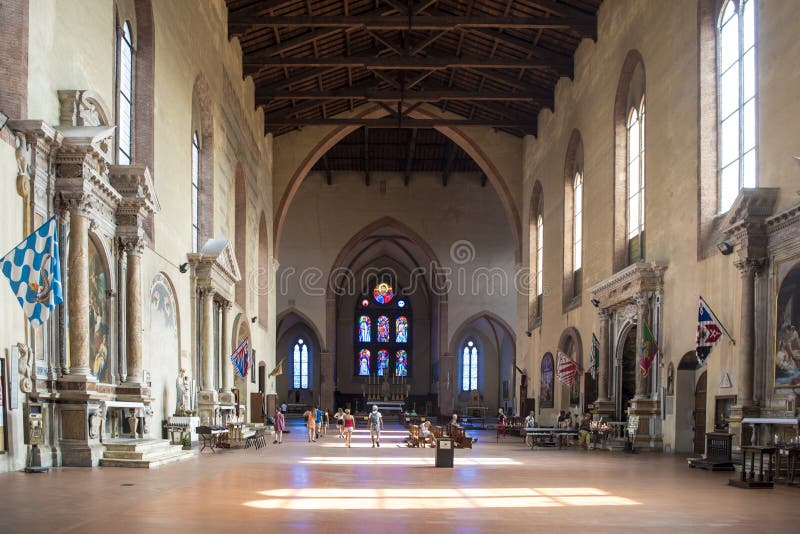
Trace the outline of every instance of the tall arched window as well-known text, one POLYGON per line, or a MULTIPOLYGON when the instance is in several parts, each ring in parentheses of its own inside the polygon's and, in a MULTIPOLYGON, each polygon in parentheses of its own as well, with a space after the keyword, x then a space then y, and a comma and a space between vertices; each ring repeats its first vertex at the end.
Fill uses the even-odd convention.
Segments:
POLYGON ((543 287, 543 212, 543 192, 540 182, 536 181, 534 185, 531 198, 529 226, 530 248, 530 269, 531 281, 529 297, 529 331, 541 325, 541 318, 543 287))
POLYGON ((573 130, 567 148, 563 180, 564 191, 563 278, 563 311, 568 311, 580 305, 581 301, 582 282, 583 238, 583 202, 585 180, 583 147, 582 139, 579 130, 573 130))
POLYGON ((134 64, 134 51, 132 34, 129 22, 125 21, 117 29, 117 49, 118 53, 117 64, 117 78, 116 82, 117 90, 117 125, 118 129, 117 142, 117 163, 121 165, 130 165, 132 157, 132 143, 133 133, 132 129, 134 64))
POLYGON ((376 281, 371 292, 362 296, 355 310, 355 338, 354 343, 355 355, 355 376, 392 376, 403 377, 408 376, 411 344, 411 311, 409 302, 405 296, 396 294, 392 284, 387 281, 376 281))
POLYGON ((308 389, 309 385, 309 351, 308 346, 301 337, 294 345, 292 357, 292 365, 293 385, 294 389, 308 389))
POLYGON ((580 294, 581 290, 582 256, 582 219, 583 197, 583 175, 582 171, 577 171, 574 177, 573 184, 573 233, 572 237, 573 251, 573 285, 574 295, 580 294))
POLYGON ((198 252, 199 248, 199 219, 198 215, 199 209, 200 178, 199 173, 200 145, 198 133, 194 131, 192 139, 192 147, 191 151, 192 167, 191 171, 192 175, 192 201, 191 205, 192 213, 192 252, 198 252))
POLYGON ((645 206, 645 144, 644 140, 645 130, 645 107, 644 96, 637 107, 632 107, 629 112, 627 127, 628 164, 627 168, 628 178, 628 226, 627 230, 628 250, 628 262, 632 263, 644 258, 645 206))
POLYGON ((462 351, 462 391, 469 391, 478 390, 478 374, 479 354, 477 346, 474 340, 468 340, 462 351))
POLYGON ((719 190, 719 210, 724 213, 730 208, 741 189, 756 187, 756 114, 755 103, 756 91, 755 36, 756 0, 728 0, 723 4, 717 26, 718 63, 717 68, 718 84, 719 190))

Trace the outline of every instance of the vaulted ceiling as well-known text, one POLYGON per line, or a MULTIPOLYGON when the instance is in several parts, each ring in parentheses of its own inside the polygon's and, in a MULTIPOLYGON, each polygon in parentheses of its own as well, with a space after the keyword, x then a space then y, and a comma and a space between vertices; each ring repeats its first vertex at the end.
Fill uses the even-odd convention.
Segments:
MULTIPOLYGON (((560 76, 573 76, 573 55, 582 38, 596 37, 596 12, 602 0, 228 0, 230 37, 238 36, 243 50, 244 75, 253 77, 256 87, 256 104, 265 106, 265 129, 277 136, 308 125, 365 125, 342 143, 358 144, 360 138, 384 137, 399 155, 388 167, 400 171, 429 169, 422 160, 408 164, 408 153, 420 140, 439 145, 438 171, 444 170, 449 157, 451 170, 459 169, 460 151, 451 156, 447 138, 429 129, 438 126, 480 125, 493 127, 518 136, 536 132, 538 110, 553 106, 554 87, 560 76), (366 102, 381 108, 384 118, 341 118, 366 102), (417 118, 412 113, 424 103, 453 114, 450 119, 417 118), (373 129, 387 130, 376 135, 373 129)), ((360 166, 371 153, 364 148, 357 159, 360 166)), ((332 155, 327 168, 336 169, 336 157, 332 155)), ((353 161, 346 167, 358 168, 353 161)))

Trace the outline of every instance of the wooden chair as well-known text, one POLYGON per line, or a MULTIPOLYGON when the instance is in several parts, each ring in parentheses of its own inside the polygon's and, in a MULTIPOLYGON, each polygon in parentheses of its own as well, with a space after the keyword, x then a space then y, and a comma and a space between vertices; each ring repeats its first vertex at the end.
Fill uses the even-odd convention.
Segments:
POLYGON ((463 448, 467 448, 471 449, 473 440, 471 437, 466 436, 465 429, 457 426, 452 426, 450 432, 453 439, 455 443, 456 447, 463 448))

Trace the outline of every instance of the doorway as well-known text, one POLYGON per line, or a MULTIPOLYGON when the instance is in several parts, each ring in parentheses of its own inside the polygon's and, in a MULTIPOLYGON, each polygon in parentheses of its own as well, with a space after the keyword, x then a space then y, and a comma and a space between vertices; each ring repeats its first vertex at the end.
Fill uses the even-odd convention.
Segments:
POLYGON ((265 392, 266 372, 266 366, 263 362, 259 364, 258 371, 258 392, 263 393, 265 392))
POLYGON ((706 414, 707 386, 707 372, 704 371, 700 376, 696 384, 694 398, 694 453, 703 454, 705 450, 706 414))

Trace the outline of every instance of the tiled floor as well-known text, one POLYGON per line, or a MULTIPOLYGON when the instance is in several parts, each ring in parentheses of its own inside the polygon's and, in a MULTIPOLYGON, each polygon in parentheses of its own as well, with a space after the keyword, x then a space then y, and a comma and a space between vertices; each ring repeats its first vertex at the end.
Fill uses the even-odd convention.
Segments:
POLYGON ((296 426, 281 445, 269 445, 267 449, 223 451, 154 470, 110 468, 100 469, 55 469, 46 474, 0 474, 0 532, 29 533, 226 532, 429 532, 576 532, 585 533, 645 531, 650 532, 797 532, 800 524, 800 489, 781 487, 771 490, 742 490, 726 486, 730 474, 691 470, 680 457, 656 454, 630 455, 597 451, 527 449, 519 438, 507 438, 498 446, 492 433, 481 433, 474 450, 457 450, 455 469, 433 468, 434 449, 410 449, 400 444, 401 430, 385 433, 381 448, 371 448, 366 431, 358 431, 349 450, 334 436, 307 444, 303 429, 296 426))

